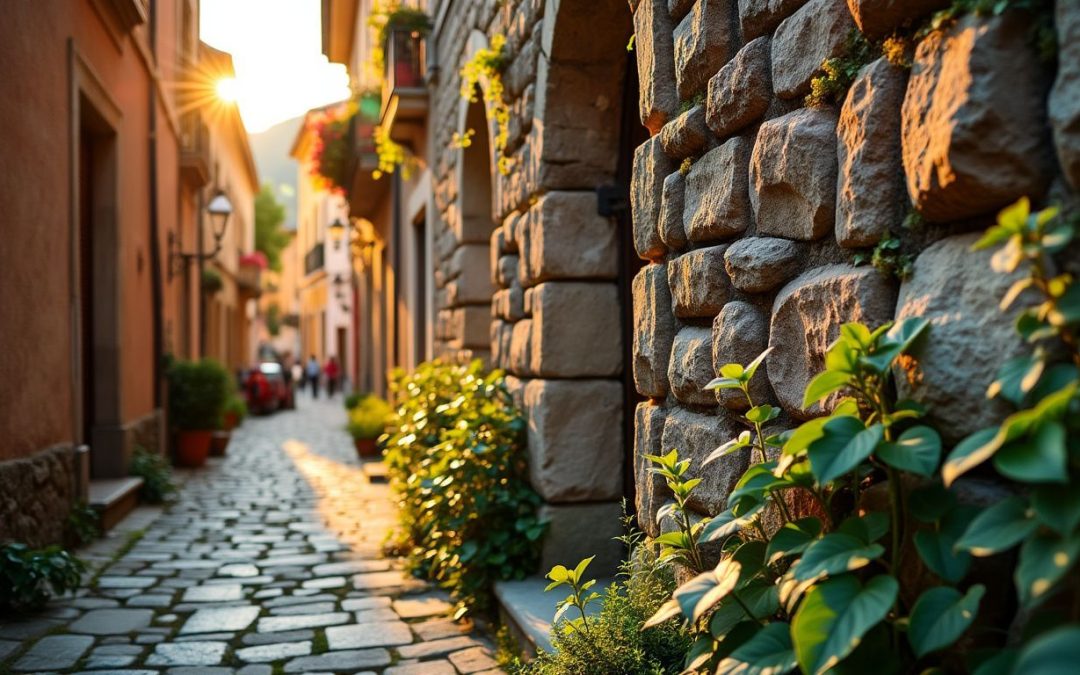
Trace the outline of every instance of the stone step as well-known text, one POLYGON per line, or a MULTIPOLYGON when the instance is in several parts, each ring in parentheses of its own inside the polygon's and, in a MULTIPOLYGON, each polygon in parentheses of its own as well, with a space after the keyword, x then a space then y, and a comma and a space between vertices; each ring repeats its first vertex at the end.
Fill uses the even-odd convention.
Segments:
MULTIPOLYGON (((534 576, 518 581, 504 581, 495 583, 495 592, 503 625, 507 626, 526 656, 534 656, 539 650, 552 651, 550 634, 557 603, 567 596, 566 588, 545 593, 544 589, 550 581, 545 578, 534 576)), ((603 595, 613 579, 598 579, 596 584, 591 590, 603 595)), ((600 611, 600 603, 594 603, 586 611, 590 617, 600 611)))
POLYGON ((99 513, 102 531, 109 531, 139 504, 139 493, 143 482, 143 478, 133 477, 90 480, 88 492, 88 504, 99 513))

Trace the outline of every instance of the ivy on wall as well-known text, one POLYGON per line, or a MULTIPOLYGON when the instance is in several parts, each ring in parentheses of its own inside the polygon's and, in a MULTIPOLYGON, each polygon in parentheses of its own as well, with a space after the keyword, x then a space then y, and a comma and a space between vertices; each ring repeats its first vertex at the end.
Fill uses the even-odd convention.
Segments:
MULTIPOLYGON (((483 92, 483 99, 488 105, 495 130, 494 143, 498 170, 503 175, 509 175, 512 161, 504 155, 509 139, 510 108, 504 99, 504 88, 502 74, 509 61, 505 36, 501 34, 494 34, 488 47, 477 50, 470 60, 463 65, 460 72, 462 78, 460 92, 462 98, 474 103, 478 101, 478 93, 483 92), (488 82, 486 90, 479 86, 482 81, 488 82)), ((456 134, 453 142, 459 147, 468 147, 475 130, 469 128, 464 135, 456 134)))

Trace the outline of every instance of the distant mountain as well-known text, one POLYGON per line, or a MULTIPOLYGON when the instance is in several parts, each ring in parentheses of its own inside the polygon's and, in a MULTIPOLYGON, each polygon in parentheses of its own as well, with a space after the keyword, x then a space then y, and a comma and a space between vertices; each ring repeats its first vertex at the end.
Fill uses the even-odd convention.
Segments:
POLYGON ((262 132, 249 134, 250 143, 261 181, 272 185, 278 201, 285 205, 286 212, 285 229, 295 230, 297 225, 296 210, 297 177, 298 163, 290 157, 289 153, 304 117, 297 117, 278 124, 262 132))

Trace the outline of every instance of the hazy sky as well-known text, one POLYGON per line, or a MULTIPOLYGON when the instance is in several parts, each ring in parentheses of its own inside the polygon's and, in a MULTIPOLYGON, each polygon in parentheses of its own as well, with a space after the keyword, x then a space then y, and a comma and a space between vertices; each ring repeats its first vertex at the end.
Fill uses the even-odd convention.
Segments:
POLYGON ((258 132, 287 119, 301 115, 309 109, 349 97, 348 78, 343 65, 329 63, 321 51, 320 0, 201 0, 201 39, 212 46, 232 54, 236 73, 235 95, 245 125, 250 132, 258 132))

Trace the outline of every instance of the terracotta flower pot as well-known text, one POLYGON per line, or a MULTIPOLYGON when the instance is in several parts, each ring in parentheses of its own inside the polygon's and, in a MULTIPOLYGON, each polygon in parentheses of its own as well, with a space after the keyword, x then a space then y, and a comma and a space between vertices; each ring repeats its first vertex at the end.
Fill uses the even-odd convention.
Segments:
POLYGON ((203 466, 210 452, 214 432, 210 430, 186 430, 178 432, 176 448, 176 463, 180 466, 195 468, 203 466))
POLYGON ((211 456, 218 457, 226 456, 226 450, 231 438, 231 433, 225 429, 213 432, 210 452, 211 456))
POLYGON ((239 425, 239 420, 237 414, 233 412, 225 412, 223 415, 223 426, 225 431, 231 431, 239 425))
POLYGON ((358 457, 363 458, 377 457, 380 453, 375 439, 364 439, 356 438, 354 441, 358 456, 358 457))

